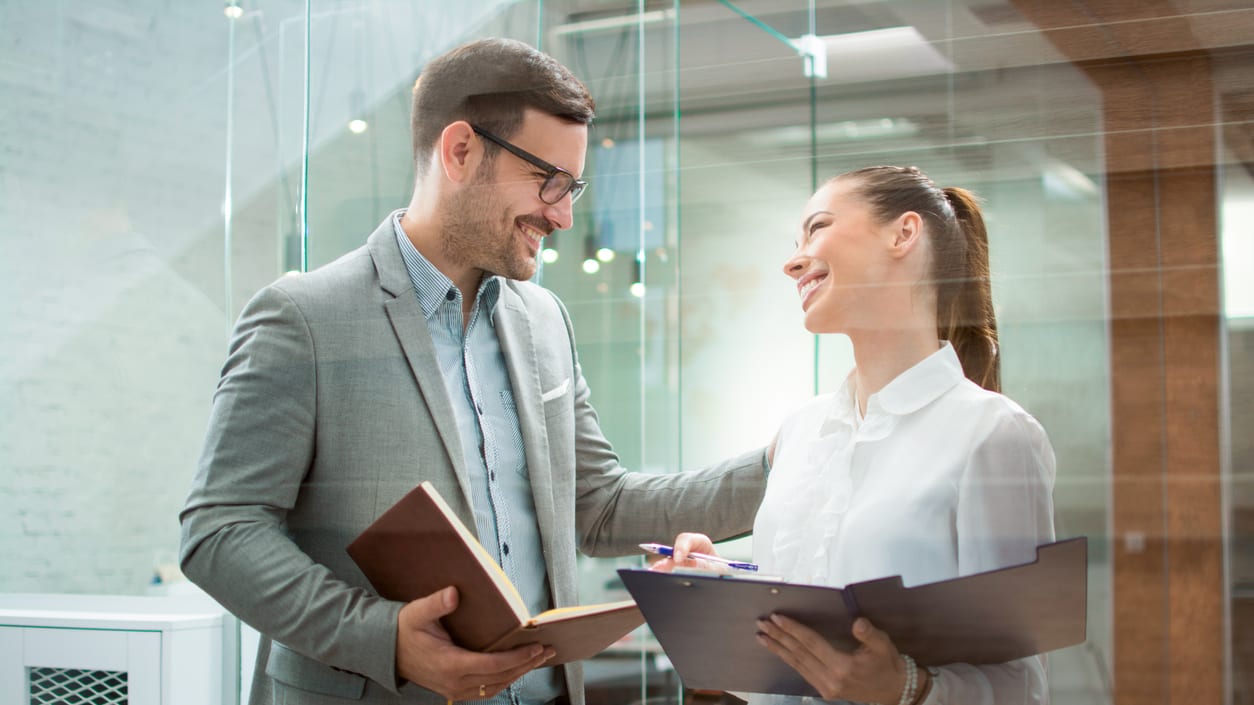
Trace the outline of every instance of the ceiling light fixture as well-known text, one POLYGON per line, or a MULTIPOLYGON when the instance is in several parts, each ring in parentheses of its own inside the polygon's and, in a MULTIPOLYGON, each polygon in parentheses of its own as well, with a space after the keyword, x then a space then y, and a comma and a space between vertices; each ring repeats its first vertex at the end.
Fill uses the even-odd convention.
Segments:
POLYGON ((791 44, 807 61, 807 77, 813 63, 815 70, 822 69, 822 78, 845 83, 944 73, 954 70, 954 64, 913 26, 896 26, 858 32, 822 36, 808 35, 789 40, 791 44))
POLYGON ((675 17, 675 9, 664 9, 624 15, 619 15, 590 20, 572 22, 556 26, 551 31, 552 35, 560 37, 570 34, 604 31, 636 26, 642 24, 649 24, 669 20, 675 17))
MULTIPOLYGON (((918 124, 907 118, 884 117, 860 120, 847 120, 816 124, 813 129, 813 136, 816 143, 825 144, 895 138, 915 137, 920 131, 918 124)), ((751 144, 767 147, 775 147, 809 145, 811 138, 811 128, 807 125, 787 125, 748 133, 743 138, 751 144)))
POLYGON ((590 233, 584 237, 584 250, 585 258, 582 264, 583 271, 588 274, 595 274, 601 269, 601 263, 597 258, 598 249, 595 235, 590 233))

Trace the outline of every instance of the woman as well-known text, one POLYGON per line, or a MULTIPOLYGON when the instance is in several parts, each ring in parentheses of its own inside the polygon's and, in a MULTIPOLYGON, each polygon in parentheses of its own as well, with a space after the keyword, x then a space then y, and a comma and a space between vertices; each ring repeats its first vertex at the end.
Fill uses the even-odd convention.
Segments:
MULTIPOLYGON (((1052 491, 1055 471, 1053 451, 1039 423, 1000 392, 997 334, 988 280, 987 233, 973 194, 958 188, 941 189, 915 168, 872 167, 837 176, 817 191, 806 205, 796 250, 783 269, 796 283, 808 331, 846 334, 851 338, 856 366, 837 392, 813 399, 786 420, 778 433, 767 491, 754 525, 754 557, 763 570, 791 581, 837 586, 899 574, 908 586, 1034 561, 1036 546, 1053 540, 1052 491)), ((853 625, 858 649, 842 653, 800 623, 776 615, 759 623, 761 644, 791 665, 826 698, 892 704, 1012 705, 1048 702, 1043 656, 988 667, 957 664, 923 670, 864 618, 853 625)), ((676 562, 683 564, 688 553, 714 551, 707 536, 684 533, 676 539, 676 562)))

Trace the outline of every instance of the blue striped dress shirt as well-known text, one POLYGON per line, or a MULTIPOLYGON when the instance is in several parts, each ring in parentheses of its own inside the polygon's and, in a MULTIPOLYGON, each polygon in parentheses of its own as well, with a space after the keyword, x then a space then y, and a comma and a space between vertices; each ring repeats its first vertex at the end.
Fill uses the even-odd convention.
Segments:
MULTIPOLYGON (((551 607, 551 601, 523 443, 510 379, 492 320, 502 284, 500 276, 486 275, 480 284, 469 320, 463 331, 462 294, 450 280, 418 252, 400 225, 401 210, 393 218, 398 243, 433 342, 443 380, 454 410, 465 463, 470 479, 477 537, 517 587, 533 616, 551 607)), ((531 671, 488 702, 498 705, 541 705, 562 694, 557 669, 550 667, 531 671)))

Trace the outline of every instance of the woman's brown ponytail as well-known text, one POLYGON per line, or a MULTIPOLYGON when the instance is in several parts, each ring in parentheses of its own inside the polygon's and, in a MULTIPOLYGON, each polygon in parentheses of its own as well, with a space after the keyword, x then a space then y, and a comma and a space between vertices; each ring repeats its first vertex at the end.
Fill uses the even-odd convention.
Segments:
POLYGON ((937 277, 938 336, 951 342, 957 353, 967 377, 988 390, 1000 391, 1000 370, 997 326, 991 297, 990 274, 987 232, 982 214, 974 194, 962 188, 951 187, 942 190, 955 215, 956 237, 962 241, 962 247, 953 247, 951 252, 942 252, 933 243, 934 272, 944 268, 956 276, 937 277), (953 259, 952 263, 940 261, 947 258, 953 259))
POLYGON ((930 237, 932 278, 936 286, 938 339, 949 341, 955 350, 967 377, 987 389, 1000 392, 1000 370, 997 328, 991 297, 987 232, 977 200, 971 192, 960 188, 941 189, 915 167, 874 166, 854 171, 835 178, 855 180, 858 192, 865 197, 873 214, 881 222, 889 221, 908 211, 918 212, 924 220, 930 237))

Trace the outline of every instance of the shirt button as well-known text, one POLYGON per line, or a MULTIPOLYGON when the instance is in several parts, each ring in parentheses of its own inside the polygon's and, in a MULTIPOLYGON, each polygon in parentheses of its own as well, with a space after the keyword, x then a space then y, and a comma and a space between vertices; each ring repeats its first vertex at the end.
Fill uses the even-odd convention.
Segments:
POLYGON ((446 300, 451 302, 455 300, 456 296, 454 291, 451 288, 446 294, 446 300))
POLYGON ((503 552, 504 556, 509 554, 509 548, 508 544, 503 544, 503 552))
POLYGON ((481 405, 480 404, 476 404, 476 411, 478 415, 482 416, 483 414, 483 410, 481 405))
POLYGON ((490 481, 495 481, 495 473, 490 471, 489 476, 490 481))

